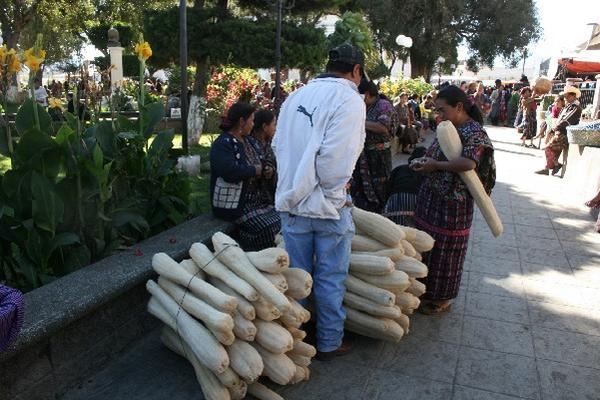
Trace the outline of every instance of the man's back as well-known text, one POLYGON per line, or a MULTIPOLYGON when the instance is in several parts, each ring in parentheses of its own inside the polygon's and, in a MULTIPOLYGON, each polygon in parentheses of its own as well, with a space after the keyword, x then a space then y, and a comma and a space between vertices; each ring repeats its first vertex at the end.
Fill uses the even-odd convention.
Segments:
POLYGON ((276 210, 314 218, 339 218, 337 210, 341 208, 345 201, 345 185, 349 181, 356 161, 364 143, 365 129, 365 105, 357 92, 356 85, 346 79, 327 76, 312 81, 306 86, 296 91, 286 100, 281 111, 273 144, 278 164, 278 183, 276 195, 276 210))

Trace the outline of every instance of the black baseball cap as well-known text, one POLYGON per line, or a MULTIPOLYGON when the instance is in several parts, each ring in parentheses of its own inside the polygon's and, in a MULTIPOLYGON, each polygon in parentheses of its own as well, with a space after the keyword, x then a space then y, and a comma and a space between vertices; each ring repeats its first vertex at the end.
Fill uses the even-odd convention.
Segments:
POLYGON ((365 64, 365 58, 364 54, 358 47, 348 43, 346 43, 329 50, 329 62, 338 62, 348 64, 352 66, 357 64, 361 66, 362 75, 364 79, 369 80, 368 76, 366 74, 364 66, 365 64))

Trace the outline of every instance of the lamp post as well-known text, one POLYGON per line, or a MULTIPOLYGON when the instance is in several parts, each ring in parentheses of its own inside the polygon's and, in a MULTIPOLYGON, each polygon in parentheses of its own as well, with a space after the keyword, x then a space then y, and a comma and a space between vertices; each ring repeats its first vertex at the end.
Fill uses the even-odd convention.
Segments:
POLYGON ((181 79, 181 92, 180 96, 181 116, 182 142, 182 148, 184 155, 188 155, 188 134, 187 123, 188 95, 187 68, 188 64, 187 57, 187 0, 180 0, 179 7, 179 16, 180 34, 179 41, 180 57, 181 79))
POLYGON ((442 64, 446 61, 444 57, 440 56, 439 56, 437 60, 438 66, 438 86, 441 86, 441 68, 442 64))
POLYGON ((276 8, 277 18, 276 47, 275 83, 274 94, 274 98, 276 110, 274 110, 278 113, 280 105, 281 83, 281 43, 282 27, 283 11, 284 7, 289 10, 294 6, 294 0, 290 1, 290 4, 287 4, 289 0, 276 0, 274 4, 276 8), (283 5, 285 1, 286 5, 283 5))
MULTIPOLYGON (((396 43, 402 48, 406 48, 407 49, 411 48, 413 44, 413 40, 409 37, 404 35, 398 35, 396 39, 396 43)), ((402 60, 402 75, 404 76, 405 59, 403 57, 402 60)))

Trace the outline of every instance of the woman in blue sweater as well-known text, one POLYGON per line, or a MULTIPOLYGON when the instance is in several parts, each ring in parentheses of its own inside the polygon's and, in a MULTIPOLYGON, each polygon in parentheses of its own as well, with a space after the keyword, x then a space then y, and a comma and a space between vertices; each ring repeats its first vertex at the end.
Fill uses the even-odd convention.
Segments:
POLYGON ((268 169, 263 168, 264 156, 259 143, 251 136, 254 120, 254 107, 246 103, 238 102, 231 106, 221 124, 222 133, 212 145, 210 156, 211 164, 211 200, 214 216, 233 222, 238 226, 240 243, 245 250, 258 250, 274 246, 274 238, 281 228, 281 221, 279 215, 274 208, 271 194, 264 189, 267 185, 262 185, 263 173, 267 173, 268 169))

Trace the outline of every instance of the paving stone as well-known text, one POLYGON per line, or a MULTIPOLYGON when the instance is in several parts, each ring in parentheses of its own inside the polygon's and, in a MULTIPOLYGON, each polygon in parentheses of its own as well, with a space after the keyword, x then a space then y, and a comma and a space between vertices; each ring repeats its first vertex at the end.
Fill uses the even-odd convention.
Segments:
POLYGON ((534 301, 528 301, 531 324, 550 329, 556 329, 592 335, 600 336, 600 312, 588 309, 534 301))
POLYGON ((563 240, 561 243, 563 249, 567 254, 571 254, 575 256, 582 255, 589 255, 596 256, 600 257, 600 244, 596 243, 589 243, 578 241, 570 241, 563 240))
POLYGON ((510 297, 524 297, 525 293, 522 278, 517 274, 512 274, 508 276, 502 276, 480 273, 481 272, 470 271, 469 274, 468 291, 473 292, 483 293, 491 295, 510 297))
POLYGON ((454 395, 451 400, 509 400, 520 399, 522 398, 491 392, 482 390, 463 386, 456 385, 454 395))
POLYGON ((596 400, 600 399, 600 370, 569 365, 557 362, 542 360, 537 360, 538 368, 542 390, 543 400, 584 400, 582 399, 596 400))
POLYGON ((546 216, 539 216, 523 215, 523 214, 518 216, 514 216, 514 220, 515 224, 519 225, 523 225, 535 227, 546 228, 553 228, 552 220, 546 216))
POLYGON ((409 335, 417 336, 431 340, 447 342, 455 344, 460 344, 461 339, 462 321, 462 315, 458 314, 454 306, 450 312, 436 316, 430 316, 417 313, 410 316, 410 331, 409 335))
POLYGON ((515 234, 509 233, 504 233, 498 237, 494 237, 492 233, 488 231, 480 231, 472 233, 472 239, 471 239, 473 243, 489 243, 495 245, 514 247, 517 247, 517 239, 515 234))
POLYGON ((525 249, 531 248, 532 249, 540 249, 544 250, 548 249, 552 250, 553 249, 562 250, 561 243, 558 239, 550 239, 528 236, 524 235, 518 239, 517 243, 517 247, 525 249))
POLYGON ((521 240, 525 238, 532 237, 536 238, 553 239, 558 239, 557 234, 553 228, 546 228, 536 227, 524 225, 515 225, 517 240, 521 240))
POLYGON ((446 400, 452 397, 452 384, 421 378, 411 377, 391 371, 375 369, 367 385, 367 389, 363 399, 378 400, 389 400, 401 398, 403 400, 420 400, 424 399, 431 400, 446 400))
POLYGON ((596 232, 585 230, 557 229, 555 229, 556 234, 561 241, 574 241, 588 243, 600 243, 600 235, 596 232))
POLYGON ((578 307, 590 308, 589 301, 584 294, 591 294, 589 288, 580 287, 576 286, 550 282, 536 279, 525 278, 523 282, 526 292, 528 300, 544 302, 555 304, 578 307))
POLYGON ((569 265, 561 267, 555 267, 532 263, 526 262, 521 262, 524 276, 528 279, 539 280, 554 283, 572 285, 581 285, 575 278, 569 265))
POLYGON ((466 347, 461 347, 455 384, 478 388, 498 393, 533 399, 539 398, 535 359, 529 357, 466 347))
POLYGON ((472 257, 468 266, 470 272, 475 272, 484 273, 501 276, 508 276, 514 274, 521 274, 521 266, 519 260, 510 260, 498 257, 494 257, 493 253, 488 253, 488 256, 474 256, 472 257))
POLYGON ((523 299, 509 297, 495 296, 483 293, 467 292, 465 315, 475 316, 504 321, 523 323, 528 323, 527 302, 523 299))
POLYGON ((566 256, 562 249, 545 249, 523 248, 519 248, 519 252, 521 259, 521 261, 526 262, 534 263, 562 268, 568 265, 568 261, 566 256))
POLYGON ((439 381, 453 383, 456 362, 458 355, 459 346, 455 344, 430 340, 424 341, 420 336, 414 335, 408 335, 398 343, 386 343, 379 360, 375 365, 375 368, 398 372, 402 374, 419 378, 424 376, 424 370, 428 376, 439 381))
POLYGON ((568 332, 534 326, 533 329, 533 335, 536 354, 537 358, 567 363, 573 365, 596 368, 600 365, 600 337, 582 334, 578 333, 568 332))
POLYGON ((474 243, 472 247, 473 256, 476 257, 488 258, 492 257, 505 260, 514 261, 519 261, 519 253, 516 247, 497 245, 490 243, 474 243))
POLYGON ((364 399, 368 381, 373 374, 373 370, 368 368, 357 368, 354 364, 344 361, 343 357, 329 362, 323 362, 315 361, 310 365, 311 372, 311 376, 309 380, 287 388, 282 389, 281 395, 287 400, 305 400, 308 398, 334 400, 345 400, 364 399))
POLYGON ((552 216, 552 226, 558 230, 565 229, 573 231, 577 231, 581 233, 586 233, 592 231, 594 227, 594 222, 589 218, 582 219, 578 218, 570 218, 562 215, 552 216))
POLYGON ((595 266, 582 266, 573 268, 573 277, 575 281, 578 285, 587 287, 600 288, 600 263, 595 266))
POLYGON ((376 363, 384 346, 384 342, 380 340, 377 340, 358 335, 351 332, 346 332, 346 336, 352 341, 353 347, 352 351, 348 355, 344 356, 344 361, 350 362, 359 366, 371 367, 376 363))
POLYGON ((484 318, 471 317, 466 315, 464 319, 462 338, 462 344, 466 346, 529 356, 534 356, 534 352, 530 330, 527 325, 493 320, 484 318))

